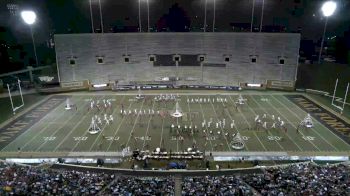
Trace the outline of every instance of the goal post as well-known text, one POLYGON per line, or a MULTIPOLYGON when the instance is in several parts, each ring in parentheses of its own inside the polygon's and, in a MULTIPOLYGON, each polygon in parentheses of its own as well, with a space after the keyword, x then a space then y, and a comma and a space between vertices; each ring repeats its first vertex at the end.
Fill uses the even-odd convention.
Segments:
POLYGON ((338 77, 336 80, 334 89, 332 99, 332 103, 331 101, 332 106, 333 106, 338 109, 339 109, 341 114, 342 114, 346 104, 347 97, 350 84, 350 83, 347 83, 347 85, 344 98, 340 98, 336 97, 336 95, 338 84, 338 80, 339 82, 338 77), (340 102, 340 105, 337 105, 336 102, 340 102))
POLYGON ((17 110, 23 107, 24 105, 24 101, 22 92, 21 87, 21 82, 22 81, 18 80, 17 83, 19 91, 19 93, 21 100, 21 104, 17 106, 15 106, 13 100, 11 92, 10 86, 8 83, 7 86, 8 92, 10 100, 13 113, 15 115, 17 110))

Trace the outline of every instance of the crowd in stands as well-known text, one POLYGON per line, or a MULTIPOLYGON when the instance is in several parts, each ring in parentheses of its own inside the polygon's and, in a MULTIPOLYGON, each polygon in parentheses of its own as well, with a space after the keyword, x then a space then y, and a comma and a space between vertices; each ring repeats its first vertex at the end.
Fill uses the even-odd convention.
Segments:
POLYGON ((266 169, 263 175, 246 175, 242 177, 243 180, 263 195, 276 195, 281 196, 288 195, 291 193, 299 195, 350 195, 350 165, 332 165, 320 166, 311 162, 304 164, 295 164, 284 167, 275 167, 266 169))
MULTIPOLYGON (((312 162, 308 163, 293 164, 264 168, 262 173, 256 174, 247 174, 219 176, 185 177, 182 180, 182 195, 255 195, 255 191, 263 195, 275 195, 279 196, 292 195, 350 195, 350 166, 342 164, 334 165, 319 165, 312 162)), ((11 164, 0 162, 0 195, 110 195, 174 195, 175 189, 175 180, 171 177, 135 177, 112 174, 99 173, 86 171, 62 170, 21 165, 11 164)))
POLYGON ((188 177, 184 178, 182 188, 182 195, 245 195, 250 196, 248 195, 253 195, 251 188, 245 184, 242 180, 235 176, 221 176, 217 177, 213 176, 207 176, 203 177, 188 177))
POLYGON ((115 176, 102 173, 79 172, 77 171, 42 169, 28 166, 8 165, 1 163, 0 170, 0 195, 94 195, 111 182, 115 176))
POLYGON ((103 194, 106 195, 174 195, 174 182, 173 178, 165 178, 149 177, 151 178, 146 177, 140 178, 124 176, 120 176, 115 179, 108 188, 105 189, 103 194))

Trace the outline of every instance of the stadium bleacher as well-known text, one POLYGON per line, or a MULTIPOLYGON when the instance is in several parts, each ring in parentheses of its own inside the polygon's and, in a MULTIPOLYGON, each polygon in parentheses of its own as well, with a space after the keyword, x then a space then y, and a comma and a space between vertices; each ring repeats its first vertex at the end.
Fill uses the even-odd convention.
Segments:
POLYGON ((47 167, 37 166, 16 165, 12 163, 0 162, 0 195, 98 195, 174 195, 176 191, 181 192, 182 195, 254 195, 258 194, 265 195, 289 195, 294 193, 298 195, 350 195, 350 167, 347 163, 343 163, 331 165, 319 165, 313 162, 271 166, 260 168, 265 172, 261 173, 244 173, 243 169, 240 173, 235 175, 203 174, 206 176, 191 176, 187 175, 182 177, 176 176, 169 176, 153 177, 142 176, 142 170, 133 171, 135 175, 134 176, 111 173, 98 172, 97 168, 91 168, 94 170, 79 171, 72 169, 51 169, 47 167), (176 183, 181 183, 180 190, 175 190, 177 186, 176 183))
MULTIPOLYGON (((158 33, 154 34, 140 33, 126 33, 122 34, 59 34, 55 36, 57 60, 61 82, 81 81, 87 79, 93 84, 106 83, 114 83, 114 81, 152 81, 159 77, 163 77, 196 78, 195 84, 225 85, 237 85, 242 82, 255 83, 264 83, 268 80, 286 80, 295 81, 300 38, 300 34, 280 33, 158 33), (205 55, 204 65, 222 65, 220 66, 201 66, 197 56, 200 54, 205 55), (181 61, 177 68, 172 57, 181 54, 181 61), (156 55, 156 63, 149 60, 150 55, 156 55), (98 62, 98 58, 103 58, 103 63, 98 62), (278 60, 283 59, 283 64, 278 60), (124 59, 128 57, 128 63, 124 59)), ((184 80, 179 80, 178 85, 195 83, 184 80)))

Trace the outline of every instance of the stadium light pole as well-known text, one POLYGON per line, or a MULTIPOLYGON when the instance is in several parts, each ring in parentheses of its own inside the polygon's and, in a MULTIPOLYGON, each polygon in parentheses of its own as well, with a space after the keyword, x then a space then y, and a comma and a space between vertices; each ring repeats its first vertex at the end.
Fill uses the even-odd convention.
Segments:
POLYGON ((207 27, 206 23, 206 19, 207 15, 206 16, 207 12, 207 0, 205 0, 204 7, 204 19, 203 32, 206 32, 206 25, 207 27))
POLYGON ((254 16, 254 12, 255 4, 255 0, 253 0, 252 10, 251 21, 251 32, 253 32, 253 28, 254 16))
POLYGON ((265 0, 262 0, 262 8, 261 15, 260 28, 259 32, 263 31, 262 30, 263 19, 264 9, 264 4, 265 0))
POLYGON ((337 6, 335 2, 333 1, 326 1, 322 6, 321 10, 323 14, 324 17, 326 18, 324 28, 321 44, 320 51, 319 50, 318 64, 322 63, 321 62, 322 51, 323 49, 325 35, 328 21, 328 17, 329 17, 333 15, 335 11, 337 6))
POLYGON ((31 11, 26 11, 26 10, 21 12, 21 17, 25 23, 29 25, 30 29, 31 35, 33 46, 36 63, 36 66, 38 66, 38 61, 36 49, 34 37, 33 33, 32 26, 35 22, 36 20, 36 16, 35 12, 31 11))
POLYGON ((213 0, 213 27, 212 31, 215 32, 215 26, 216 12, 216 0, 213 0))
POLYGON ((139 32, 143 31, 142 30, 141 17, 141 0, 138 0, 138 12, 139 26, 139 32))
POLYGON ((147 25, 148 23, 148 29, 147 27, 149 33, 150 31, 150 21, 149 8, 149 0, 146 1, 147 5, 147 23, 148 21, 147 25))
POLYGON ((94 30, 93 16, 92 11, 92 2, 91 1, 93 0, 89 0, 90 13, 91 23, 92 33, 95 33, 94 30))
POLYGON ((98 0, 99 4, 100 19, 101 27, 101 32, 104 33, 103 18, 102 13, 101 0, 98 0))

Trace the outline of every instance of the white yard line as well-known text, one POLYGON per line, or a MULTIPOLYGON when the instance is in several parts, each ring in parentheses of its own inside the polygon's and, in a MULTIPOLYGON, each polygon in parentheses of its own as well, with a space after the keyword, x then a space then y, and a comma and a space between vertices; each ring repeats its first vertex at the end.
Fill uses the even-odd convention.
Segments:
MULTIPOLYGON (((275 109, 273 105, 268 101, 267 101, 269 105, 270 105, 272 109, 276 111, 282 116, 294 127, 293 123, 288 119, 281 113, 277 110, 279 109, 275 109)), ((294 141, 288 134, 282 131, 282 133, 284 133, 289 139, 290 140, 297 146, 300 151, 303 151, 303 149, 295 142, 294 141)), ((261 104, 252 97, 253 101, 258 104, 260 108, 261 108, 268 114, 270 113, 268 112, 267 111, 264 107, 261 107, 261 104)))
MULTIPOLYGON (((150 123, 153 117, 153 115, 157 115, 156 114, 152 114, 151 116, 150 114, 150 117, 148 121, 146 132, 144 138, 145 138, 142 146, 142 152, 144 149, 146 141, 146 137, 147 137, 149 131, 150 123)), ((155 102, 153 98, 152 100, 153 104, 152 105, 152 111, 154 108, 155 102)))
MULTIPOLYGON (((250 130, 252 127, 248 121, 243 113, 244 112, 242 112, 238 109, 237 109, 238 111, 245 121, 249 128, 250 130)), ((255 131, 253 131, 254 136, 255 136, 261 145, 264 149, 266 151, 268 151, 261 141, 257 135, 255 131)), ((234 101, 230 95, 228 95, 228 96, 232 102, 234 104, 235 104, 234 101)), ((231 119, 232 120, 233 120, 232 116, 229 114, 229 115, 231 119)))
MULTIPOLYGON (((72 149, 71 152, 73 152, 78 145, 81 141, 82 140, 78 140, 72 149)), ((78 124, 82 124, 80 123, 89 115, 84 115, 81 120, 80 120, 78 124)), ((86 131, 85 129, 84 134, 82 137, 85 137, 88 133, 87 129, 86 131)), ((75 132, 75 130, 77 127, 76 125, 74 129, 72 129, 72 132, 75 132)), ((99 113, 97 114, 99 114, 103 111, 99 111, 99 113)), ((103 100, 105 97, 106 96, 103 96, 103 100)), ((88 102, 87 103, 88 105, 88 102)))
MULTIPOLYGON (((162 146, 163 134, 164 128, 163 127, 164 123, 164 119, 162 117, 162 127, 161 136, 160 143, 159 147, 161 148, 162 146)), ((178 149, 178 144, 177 147, 178 149)), ((178 150, 177 149, 177 151, 178 151, 178 150)))
MULTIPOLYGON (((192 124, 191 110, 189 106, 189 102, 187 102, 188 112, 190 115, 190 124, 192 124)), ((192 134, 192 142, 193 144, 195 140, 196 142, 197 143, 196 139, 194 138, 194 134, 192 134)), ((187 100, 189 100, 188 96, 186 95, 187 100)), ((199 124, 198 127, 199 129, 199 124)))
MULTIPOLYGON (((208 138, 211 146, 212 152, 214 151, 211 139, 209 139, 208 135, 208 131, 209 131, 206 123, 205 128, 206 126, 206 132, 205 133, 207 138, 206 139, 208 138)), ((200 106, 201 109, 202 113, 201 111, 202 117, 202 121, 205 119, 204 112, 201 105, 200 106)))
MULTIPOLYGON (((100 140, 100 137, 102 137, 102 135, 100 132, 91 146, 89 150, 89 152, 91 152, 96 143, 96 142, 100 140)), ((117 110, 118 109, 114 109, 111 115, 113 116, 117 110)), ((103 134, 105 128, 107 125, 107 123, 106 123, 103 128, 102 131, 103 134)), ((124 95, 121 101, 121 102, 124 101, 125 96, 124 95)), ((116 118, 116 119, 116 124, 118 121, 117 122, 118 118, 116 118)), ((108 126, 112 126, 114 125, 110 125, 108 126)), ((113 106, 112 107, 113 109, 113 106)))
MULTIPOLYGON (((117 130, 116 129, 114 136, 113 134, 113 139, 111 140, 109 145, 107 149, 108 152, 110 148, 114 141, 114 139, 119 131, 122 124, 124 120, 127 116, 128 115, 124 115, 122 118, 121 122, 120 122, 118 127, 117 130)), ((128 106, 127 110, 130 110, 131 105, 135 102, 130 102, 129 106, 128 106)))
MULTIPOLYGON (((284 107, 298 119, 301 121, 303 119, 299 118, 299 117, 296 113, 288 108, 285 104, 281 102, 277 99, 272 96, 272 97, 284 107)), ((334 148, 335 150, 339 151, 339 149, 338 149, 330 143, 321 135, 316 131, 313 129, 315 128, 311 128, 311 130, 317 134, 319 136, 328 144, 334 148)), ((300 108, 296 108, 299 109, 304 113, 306 114, 306 112, 301 110, 300 108)), ((315 122, 319 122, 315 119, 314 120, 315 122)), ((325 128, 326 128, 327 131, 328 129, 329 128, 324 127, 325 128)), ((301 130, 300 131, 301 133, 301 130)))
MULTIPOLYGON (((140 114, 138 112, 138 115, 137 115, 135 120, 134 123, 133 127, 130 133, 130 135, 127 142, 125 147, 128 147, 129 141, 130 143, 131 136, 132 136, 137 123, 137 121, 139 117, 140 114)), ((143 109, 143 105, 144 105, 145 100, 144 98, 140 109, 141 111, 143 109)))
MULTIPOLYGON (((45 128, 46 129, 42 129, 39 134, 32 138, 33 139, 31 140, 36 139, 37 136, 40 135, 41 135, 41 133, 45 130, 52 127, 48 126, 51 125, 55 123, 57 122, 55 121, 59 118, 55 118, 57 119, 53 120, 50 122, 48 124, 45 128)), ((53 137, 53 135, 59 130, 67 124, 65 123, 61 125, 54 133, 54 134, 52 134, 48 137, 53 137)), ((44 141, 44 143, 43 143, 37 148, 35 149, 37 150, 34 150, 34 151, 38 152, 36 151, 40 150, 41 147, 49 141, 44 141)), ((71 116, 68 121, 64 121, 67 122, 74 118, 77 112, 76 110, 74 113, 75 114, 71 116)), ((67 113, 63 112, 62 113, 62 114, 58 116, 60 117, 65 115, 67 113)), ((25 147, 28 144, 30 143, 26 143, 25 147)))
MULTIPOLYGON (((69 134, 67 134, 56 147, 54 150, 55 151, 59 148, 66 139, 67 137, 73 133, 74 133, 74 130, 85 120, 88 115, 85 115, 84 113, 84 115, 69 132, 69 134)), ((86 102, 84 103, 83 101, 84 104, 81 108, 83 111, 89 103, 90 102, 86 102)), ((51 137, 57 133, 62 127, 61 128, 56 130, 55 132, 51 137)), ((65 125, 70 121, 65 121, 67 122, 63 125, 65 125)), ((43 146, 41 146, 37 149, 39 149, 43 146)))
MULTIPOLYGON (((244 104, 247 105, 250 111, 255 115, 257 115, 253 109, 252 109, 248 103, 244 104)), ((282 150, 285 150, 281 144, 276 140, 274 140, 279 146, 282 150)), ((269 131, 267 129, 267 133, 270 135, 271 135, 269 131)))
MULTIPOLYGON (((65 102, 63 102, 57 106, 56 107, 55 109, 51 111, 43 117, 37 122, 34 124, 28 129, 20 135, 15 138, 14 140, 4 147, 1 151, 6 151, 5 149, 20 138, 23 137, 24 137, 28 134, 30 134, 31 130, 35 128, 35 126, 42 122, 42 121, 47 119, 47 118, 55 113, 51 113, 53 112, 57 112, 55 111, 62 107, 60 106, 65 104, 65 102)), ((44 128, 45 129, 51 124, 49 123, 41 129, 28 141, 23 145, 25 146, 21 146, 21 150, 22 149, 26 146, 32 141, 39 135, 40 135, 44 128)), ((55 120, 56 120, 62 116, 63 114, 59 115, 61 116, 56 116, 55 120)))
MULTIPOLYGON (((210 102, 211 105, 214 112, 216 116, 217 120, 219 120, 219 116, 218 116, 214 106, 212 102, 210 102)), ((230 152, 231 151, 232 151, 227 139, 228 138, 224 135, 222 136, 224 137, 226 142, 230 152)), ((221 130, 221 133, 224 134, 224 131, 222 127, 223 126, 220 126, 221 130)), ((238 129, 236 128, 238 127, 235 127, 237 132, 239 133, 238 129)), ((201 103, 200 104, 201 106, 201 103)))
MULTIPOLYGON (((324 109, 330 111, 328 110, 332 110, 330 108, 319 102, 311 97, 307 96, 305 96, 320 106, 324 108, 324 109)), ((331 131, 330 131, 331 133, 345 144, 350 147, 350 144, 349 144, 342 139, 337 135, 331 131)), ((350 121, 345 119, 347 118, 334 114, 333 112, 330 112, 340 119, 345 120, 343 121, 348 122, 350 121)), ((315 122, 328 129, 327 127, 326 127, 321 123, 315 119, 314 120, 315 122)), ((303 109, 298 108, 301 110, 303 109)), ((286 99, 285 96, 284 98, 286 99)), ((304 112, 306 113, 305 110, 304 112)))

